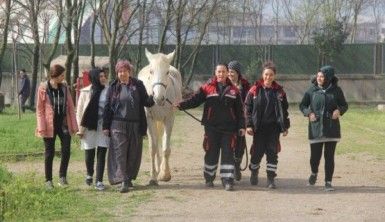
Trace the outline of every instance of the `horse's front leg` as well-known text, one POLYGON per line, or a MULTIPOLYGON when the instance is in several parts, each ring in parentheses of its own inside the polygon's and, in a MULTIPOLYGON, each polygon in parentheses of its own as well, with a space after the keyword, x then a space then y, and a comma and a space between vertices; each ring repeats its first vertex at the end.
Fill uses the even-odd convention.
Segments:
POLYGON ((169 163, 169 159, 171 152, 170 143, 172 130, 174 122, 174 114, 171 115, 171 116, 164 121, 164 130, 165 128, 162 138, 162 161, 160 167, 160 171, 158 176, 158 180, 162 181, 166 181, 166 182, 171 180, 171 175, 169 163))
POLYGON ((148 128, 147 132, 149 144, 149 149, 151 160, 151 167, 150 176, 151 178, 149 182, 149 185, 158 185, 157 178, 159 171, 159 157, 158 142, 158 138, 156 126, 156 122, 151 120, 149 117, 147 122, 148 124, 148 128))

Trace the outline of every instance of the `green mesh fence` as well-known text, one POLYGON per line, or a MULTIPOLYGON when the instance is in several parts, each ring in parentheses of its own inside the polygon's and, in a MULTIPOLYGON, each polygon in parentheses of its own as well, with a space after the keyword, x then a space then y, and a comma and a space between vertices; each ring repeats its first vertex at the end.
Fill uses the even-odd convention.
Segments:
MULTIPOLYGON (((262 45, 203 45, 200 49, 194 68, 193 73, 200 75, 211 75, 215 66, 218 62, 227 62, 231 60, 238 60, 243 66, 243 71, 246 75, 253 76, 260 73, 261 66, 262 62, 270 59, 275 63, 280 74, 314 74, 318 69, 320 65, 319 61, 318 50, 312 45, 274 45, 270 46, 262 45)), ((381 68, 380 73, 384 73, 384 44, 377 44, 378 48, 383 51, 377 51, 378 56, 374 56, 376 51, 375 49, 376 44, 346 44, 341 52, 334 60, 329 62, 336 68, 337 73, 342 74, 373 74, 375 65, 381 68)), ((24 67, 27 71, 31 71, 32 51, 33 44, 17 44, 17 68, 24 67)), ((2 68, 3 72, 11 72, 13 69, 13 46, 8 44, 2 64, 2 68)), ((138 45, 127 45, 122 51, 120 58, 131 59, 135 64, 139 49, 138 45)), ((144 47, 148 48, 152 52, 157 51, 158 45, 145 45, 140 49, 142 60, 142 66, 148 63, 144 55, 144 47)), ((108 56, 108 49, 106 45, 95 45, 96 56, 108 56)), ((194 50, 194 46, 184 46, 181 60, 186 61, 190 54, 194 50)), ((80 55, 90 55, 90 45, 80 45, 79 52, 80 55)), ((42 45, 42 56, 47 55, 51 49, 51 45, 42 45)), ((56 55, 65 54, 65 46, 59 45, 56 55)), ((168 53, 175 49, 175 45, 166 45, 164 51, 168 53)), ((185 74, 192 67, 190 62, 181 71, 185 74)))

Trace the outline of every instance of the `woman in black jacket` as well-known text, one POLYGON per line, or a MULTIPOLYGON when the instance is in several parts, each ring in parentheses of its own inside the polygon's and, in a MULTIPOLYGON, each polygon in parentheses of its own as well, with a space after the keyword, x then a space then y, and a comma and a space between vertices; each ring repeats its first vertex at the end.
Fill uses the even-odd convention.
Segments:
POLYGON ((215 76, 207 83, 200 87, 199 91, 192 97, 177 104, 175 106, 182 110, 194 108, 204 103, 204 110, 202 120, 202 124, 205 128, 203 147, 205 151, 204 162, 204 177, 206 181, 206 187, 214 187, 213 182, 216 176, 216 172, 218 167, 218 162, 221 151, 220 174, 223 186, 227 192, 233 190, 234 174, 234 156, 233 154, 235 147, 237 135, 245 136, 245 121, 243 111, 242 100, 238 89, 233 85, 228 77, 228 68, 227 64, 217 64, 215 71, 215 76))
POLYGON ((312 85, 306 92, 299 106, 302 113, 309 118, 309 128, 308 135, 311 151, 310 163, 312 172, 308 181, 310 185, 315 185, 317 178, 318 168, 322 154, 323 147, 325 147, 324 151, 325 165, 325 191, 333 191, 334 189, 331 184, 334 171, 334 156, 337 142, 341 139, 339 118, 347 111, 348 107, 342 90, 337 84, 338 80, 335 76, 334 68, 330 66, 323 66, 317 74, 316 78, 312 80, 312 85))
MULTIPOLYGON (((229 72, 228 76, 234 86, 235 86, 239 89, 242 100, 243 103, 250 88, 250 86, 249 82, 245 79, 241 73, 241 64, 237 61, 233 60, 228 63, 229 72)), ((237 143, 236 147, 234 151, 235 169, 235 180, 240 181, 242 175, 241 172, 241 164, 245 150, 246 150, 246 137, 244 136, 239 136, 238 134, 237 139, 237 143)))
POLYGON ((281 86, 275 81, 276 71, 275 65, 271 62, 266 62, 263 67, 262 78, 256 81, 249 91, 248 95, 246 96, 245 109, 247 129, 246 130, 248 134, 253 136, 253 143, 250 150, 251 158, 249 167, 251 171, 250 181, 252 185, 258 185, 258 174, 262 158, 266 153, 267 165, 266 169, 268 182, 267 187, 274 190, 276 187, 274 180, 276 174, 278 159, 278 153, 281 147, 279 139, 281 132, 285 137, 288 133, 288 129, 290 126, 290 121, 288 117, 288 104, 286 94, 281 86))
POLYGON ((108 176, 111 184, 122 184, 120 191, 122 193, 128 192, 133 186, 131 181, 136 179, 141 162, 143 136, 146 135, 147 125, 145 114, 144 106, 149 107, 154 105, 153 97, 148 95, 142 81, 133 77, 133 66, 126 60, 117 61, 116 67, 116 71, 118 78, 112 83, 107 92, 107 99, 103 115, 103 133, 111 137, 111 141, 108 156, 108 176))

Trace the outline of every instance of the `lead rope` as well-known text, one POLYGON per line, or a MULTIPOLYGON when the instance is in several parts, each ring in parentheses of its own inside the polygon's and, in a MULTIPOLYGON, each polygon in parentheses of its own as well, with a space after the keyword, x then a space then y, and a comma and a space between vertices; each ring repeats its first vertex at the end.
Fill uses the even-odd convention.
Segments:
MULTIPOLYGON (((248 154, 247 145, 245 146, 246 160, 244 168, 239 169, 242 171, 245 171, 247 169, 248 165, 248 154)), ((185 110, 181 110, 184 112, 195 120, 201 123, 203 122, 196 117, 187 111, 185 110)), ((171 101, 167 98, 166 97, 166 101, 171 105, 173 105, 171 101)), ((228 133, 230 132, 225 132, 218 130, 216 130, 224 133, 228 133)))

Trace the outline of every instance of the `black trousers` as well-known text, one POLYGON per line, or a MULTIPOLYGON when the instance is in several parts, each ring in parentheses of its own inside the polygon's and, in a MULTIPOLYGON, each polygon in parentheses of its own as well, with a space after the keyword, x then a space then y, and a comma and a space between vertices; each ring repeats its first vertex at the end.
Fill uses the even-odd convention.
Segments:
POLYGON ((311 149, 311 153, 310 162, 312 173, 316 174, 318 173, 318 169, 322 155, 322 151, 324 146, 325 172, 325 182, 328 181, 332 181, 334 170, 335 165, 334 160, 336 146, 337 142, 323 142, 319 143, 316 143, 310 144, 311 149))
POLYGON ((205 130, 205 134, 203 143, 203 147, 205 151, 204 162, 204 177, 206 181, 212 181, 215 179, 218 166, 219 157, 221 151, 221 158, 220 175, 221 179, 226 181, 233 182, 234 178, 234 156, 233 152, 235 148, 236 144, 236 138, 237 136, 234 132, 234 134, 219 132, 215 130, 211 130, 206 128, 205 130))
POLYGON ((246 149, 246 137, 244 136, 237 136, 237 144, 234 153, 235 162, 238 163, 240 163, 242 161, 244 153, 246 149))
POLYGON ((280 132, 278 125, 271 125, 263 126, 254 133, 253 139, 253 143, 250 150, 251 157, 249 169, 253 171, 253 170, 257 170, 260 168, 260 164, 263 157, 266 153, 267 165, 266 170, 268 178, 274 178, 278 174, 276 174, 278 159, 278 153, 280 150, 280 144, 279 140, 280 132))
POLYGON ((68 128, 62 127, 55 127, 54 130, 54 134, 53 138, 43 138, 45 147, 45 175, 46 181, 51 181, 52 179, 52 174, 53 162, 55 151, 55 144, 56 136, 58 136, 61 142, 61 160, 59 172, 59 177, 66 177, 67 175, 67 171, 70 158, 70 151, 71 137, 67 129, 68 128))
POLYGON ((26 108, 25 104, 28 98, 28 97, 21 95, 19 95, 19 99, 20 107, 23 113, 24 113, 26 108))
MULTIPOLYGON (((96 171, 96 181, 98 181, 102 182, 103 180, 103 176, 105 167, 105 163, 107 148, 105 147, 97 147, 97 155, 96 153, 97 158, 96 171)), ((88 149, 90 150, 85 150, 85 160, 87 171, 87 175, 92 176, 93 176, 94 172, 94 171, 95 149, 88 149)))

